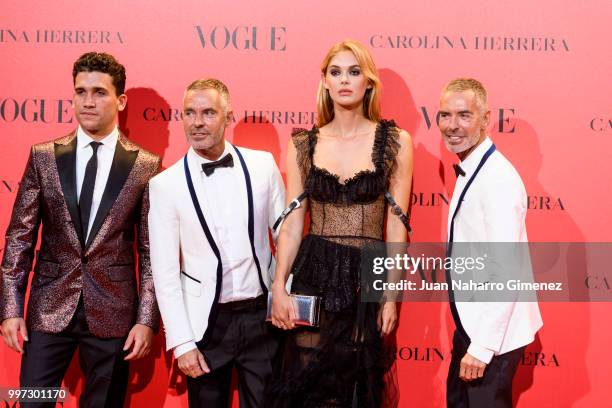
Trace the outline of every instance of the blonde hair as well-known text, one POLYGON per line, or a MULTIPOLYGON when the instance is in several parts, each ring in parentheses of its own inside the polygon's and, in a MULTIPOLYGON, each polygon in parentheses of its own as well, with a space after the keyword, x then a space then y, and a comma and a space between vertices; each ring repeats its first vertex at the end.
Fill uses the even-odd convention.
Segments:
POLYGON ((196 80, 189 84, 185 91, 185 95, 188 91, 201 90, 213 89, 219 92, 222 99, 224 105, 224 109, 226 113, 230 108, 230 96, 229 91, 227 87, 224 83, 217 79, 213 78, 203 78, 196 80))
MULTIPOLYGON (((358 62, 362 72, 368 80, 369 84, 371 88, 367 89, 363 101, 363 111, 366 118, 377 122, 381 119, 380 98, 381 84, 375 64, 369 50, 362 44, 355 40, 347 39, 331 47, 324 59, 321 65, 321 72, 325 77, 331 59, 341 51, 348 51, 352 52, 358 62)), ((317 126, 321 127, 329 123, 334 117, 334 109, 333 102, 328 91, 325 87, 323 78, 319 85, 317 96, 317 126)))
POLYGON ((459 92, 470 91, 474 92, 477 104, 483 113, 485 111, 488 109, 487 92, 482 83, 475 79, 471 78, 457 78, 448 82, 444 87, 441 94, 442 96, 448 92, 459 92))

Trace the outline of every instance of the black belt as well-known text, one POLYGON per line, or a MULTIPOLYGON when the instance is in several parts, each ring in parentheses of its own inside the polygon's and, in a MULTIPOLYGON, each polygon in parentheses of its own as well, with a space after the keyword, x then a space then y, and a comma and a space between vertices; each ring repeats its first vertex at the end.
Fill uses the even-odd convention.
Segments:
POLYGON ((236 312, 255 311, 265 309, 267 306, 267 299, 263 294, 255 298, 236 301, 224 303, 219 303, 218 306, 219 311, 230 312, 236 312))

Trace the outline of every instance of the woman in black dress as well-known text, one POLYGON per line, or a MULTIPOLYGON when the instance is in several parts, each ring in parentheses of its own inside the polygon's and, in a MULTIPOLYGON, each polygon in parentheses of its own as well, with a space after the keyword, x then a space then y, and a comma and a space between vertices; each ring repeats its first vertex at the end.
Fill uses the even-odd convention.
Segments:
POLYGON ((404 212, 408 209, 412 175, 412 144, 409 134, 380 117, 380 81, 371 55, 363 45, 353 40, 346 40, 332 47, 322 63, 317 105, 318 123, 312 130, 295 132, 289 144, 287 158, 287 198, 292 199, 305 192, 309 195, 284 221, 279 235, 276 273, 272 288, 273 300, 272 323, 279 328, 288 330, 278 374, 270 391, 271 400, 266 406, 307 407, 376 407, 396 405, 398 396, 395 381, 389 381, 394 355, 386 350, 384 338, 392 332, 397 322, 396 302, 368 303, 360 301, 360 263, 363 246, 380 241, 405 242, 408 233, 400 218, 393 214, 385 198, 385 192, 389 192, 404 212), (322 296, 320 323, 318 328, 296 327, 292 321, 293 308, 285 287, 289 273, 293 274, 291 293, 322 296), (308 234, 302 238, 307 209, 310 213, 308 234))

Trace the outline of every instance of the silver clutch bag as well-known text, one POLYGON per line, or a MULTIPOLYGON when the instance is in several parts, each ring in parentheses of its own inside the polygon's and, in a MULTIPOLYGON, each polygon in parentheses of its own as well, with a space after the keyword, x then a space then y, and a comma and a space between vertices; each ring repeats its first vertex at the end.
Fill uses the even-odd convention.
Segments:
MULTIPOLYGON (((321 297, 317 296, 294 294, 289 294, 290 299, 292 300, 296 317, 294 321, 295 325, 319 327, 321 297)), ((271 322, 272 308, 272 294, 270 290, 268 293, 267 306, 267 313, 266 320, 271 322)))

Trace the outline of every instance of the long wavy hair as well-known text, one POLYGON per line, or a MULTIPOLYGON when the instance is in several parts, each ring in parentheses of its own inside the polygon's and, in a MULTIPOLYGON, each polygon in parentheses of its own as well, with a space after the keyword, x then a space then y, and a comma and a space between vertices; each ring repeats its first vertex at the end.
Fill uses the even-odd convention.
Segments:
MULTIPOLYGON (((347 39, 332 46, 325 57, 321 65, 321 72, 323 77, 326 75, 328 67, 332 58, 341 51, 348 51, 352 52, 359 64, 361 70, 368 80, 370 87, 366 91, 363 101, 363 110, 365 118, 378 122, 381 118, 380 97, 381 85, 376 66, 372 57, 368 49, 362 44, 355 40, 347 39)), ((317 126, 321 127, 329 123, 334 117, 334 106, 328 90, 325 88, 323 78, 322 78, 319 85, 317 96, 317 126)))

